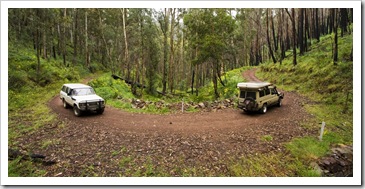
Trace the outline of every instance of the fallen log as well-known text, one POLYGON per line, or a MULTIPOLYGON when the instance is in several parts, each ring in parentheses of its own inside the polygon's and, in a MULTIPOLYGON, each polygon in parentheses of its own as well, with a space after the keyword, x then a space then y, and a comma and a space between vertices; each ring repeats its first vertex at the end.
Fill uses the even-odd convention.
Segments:
POLYGON ((14 160, 20 157, 22 161, 23 160, 29 160, 34 162, 38 162, 42 163, 42 164, 47 166, 52 165, 58 162, 54 160, 45 160, 46 156, 41 154, 33 154, 33 153, 29 155, 21 152, 21 151, 14 149, 9 148, 8 151, 8 160, 14 160))
POLYGON ((126 82, 124 83, 126 83, 133 86, 133 85, 138 87, 139 88, 146 88, 148 87, 137 82, 133 82, 135 81, 125 79, 117 75, 113 74, 112 75, 113 79, 117 79, 116 80, 118 79, 124 81, 126 82))

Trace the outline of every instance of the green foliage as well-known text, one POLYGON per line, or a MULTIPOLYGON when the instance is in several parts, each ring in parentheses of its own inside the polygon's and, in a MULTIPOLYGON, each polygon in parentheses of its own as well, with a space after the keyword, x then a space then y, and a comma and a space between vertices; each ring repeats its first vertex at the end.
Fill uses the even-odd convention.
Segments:
POLYGON ((274 154, 276 153, 266 154, 248 155, 241 157, 238 161, 232 160, 228 169, 231 176, 237 176, 241 177, 250 176, 269 176, 273 177, 282 176, 294 176, 295 172, 296 172, 295 168, 296 166, 289 167, 288 165, 292 165, 295 163, 287 156, 285 156, 280 153, 274 154))
POLYGON ((274 138, 270 135, 265 135, 261 137, 261 140, 265 141, 269 142, 267 141, 272 141, 273 139, 274 138))
POLYGON ((130 88, 124 81, 120 80, 116 80, 111 77, 111 73, 108 73, 104 74, 100 77, 92 80, 87 84, 93 87, 97 94, 107 100, 107 101, 110 100, 118 98, 123 99, 129 99, 134 98, 134 96, 131 91, 130 88))
MULTIPOLYGON (((17 45, 13 42, 9 42, 8 72, 9 76, 8 85, 8 110, 9 114, 8 121, 8 138, 9 146, 16 147, 18 143, 17 139, 31 134, 35 132, 40 128, 45 126, 54 124, 56 121, 56 115, 52 113, 47 104, 49 100, 59 93, 62 84, 69 82, 78 82, 81 77, 85 77, 89 72, 83 66, 77 65, 68 67, 64 66, 62 60, 46 59, 41 59, 39 75, 37 72, 37 59, 34 52, 25 46, 17 45)), ((46 172, 36 167, 37 165, 32 162, 28 161, 13 160, 9 162, 8 172, 12 176, 41 176, 46 172)), ((39 141, 42 148, 46 148, 51 145, 59 143, 59 140, 47 140, 45 141, 39 141)), ((25 144, 24 148, 31 147, 32 144, 25 144)), ((62 128, 62 122, 58 124, 62 128)))
POLYGON ((11 177, 33 177, 42 176, 46 173, 44 170, 40 170, 36 169, 33 162, 31 161, 26 161, 21 159, 21 157, 11 161, 8 161, 8 176, 11 177))
POLYGON ((291 154, 300 159, 306 161, 315 160, 320 157, 325 155, 326 153, 329 149, 329 141, 325 140, 321 142, 317 139, 312 137, 303 137, 305 138, 295 139, 286 145, 286 147, 291 153, 291 154))
MULTIPOLYGON (((248 67, 243 67, 241 68, 236 69, 226 72, 222 77, 222 79, 225 84, 225 86, 224 86, 219 83, 218 86, 218 90, 220 97, 220 99, 228 99, 233 98, 233 99, 237 98, 238 93, 237 84, 237 83, 246 81, 243 78, 241 73, 248 69, 251 69, 248 67)), ((199 94, 198 96, 192 95, 188 98, 192 101, 197 102, 212 101, 216 100, 214 96, 214 92, 213 83, 209 82, 210 83, 200 89, 199 90, 199 94)))
POLYGON ((9 55, 8 59, 9 63, 9 81, 9 90, 19 91, 24 87, 35 86, 39 86, 44 87, 47 85, 58 83, 64 83, 78 80, 83 77, 88 73, 85 68, 79 65, 67 67, 63 64, 61 60, 49 59, 49 60, 41 58, 40 62, 39 73, 37 73, 38 66, 37 63, 37 59, 34 52, 31 51, 25 47, 16 45, 13 45, 13 43, 9 43, 9 55))
MULTIPOLYGON (((297 57, 298 65, 293 66, 290 57, 283 60, 282 65, 278 64, 268 63, 263 64, 259 67, 261 72, 257 74, 260 78, 277 84, 279 88, 289 91, 295 91, 310 99, 312 103, 304 105, 305 109, 316 118, 307 122, 304 126, 308 128, 317 128, 319 137, 320 124, 323 120, 326 124, 322 141, 315 137, 296 138, 285 146, 297 160, 306 164, 323 156, 328 152, 332 145, 340 143, 352 144, 353 138, 353 112, 352 108, 353 70, 353 63, 350 59, 352 44, 352 35, 347 35, 339 39, 339 61, 336 67, 332 61, 332 42, 333 38, 329 35, 322 37, 319 43, 312 44, 311 50, 303 55, 297 57)), ((303 176, 317 176, 319 173, 311 168, 299 168, 296 173, 303 176)))

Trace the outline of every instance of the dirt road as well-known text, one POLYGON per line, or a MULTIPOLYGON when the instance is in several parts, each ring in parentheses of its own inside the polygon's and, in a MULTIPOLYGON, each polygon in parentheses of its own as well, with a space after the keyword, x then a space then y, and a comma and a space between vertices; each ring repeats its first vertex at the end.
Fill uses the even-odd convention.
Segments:
MULTIPOLYGON (((266 114, 251 113, 247 114, 238 109, 224 109, 216 112, 182 113, 166 115, 158 115, 130 113, 107 106, 103 115, 92 114, 81 117, 75 117, 71 109, 64 109, 58 96, 49 102, 49 106, 57 115, 64 128, 58 126, 51 131, 47 130, 38 133, 36 137, 43 140, 47 139, 55 142, 45 148, 38 148, 38 153, 46 154, 59 161, 56 165, 45 167, 48 172, 46 176, 94 176, 112 176, 127 175, 138 167, 145 170, 146 164, 151 164, 157 169, 161 169, 167 172, 169 176, 181 176, 181 172, 175 171, 180 167, 197 167, 205 172, 204 176, 229 175, 227 167, 228 160, 237 159, 247 154, 264 153, 283 150, 283 143, 290 141, 294 137, 306 135, 310 132, 300 126, 300 122, 309 118, 308 114, 304 111, 301 105, 301 99, 296 93, 286 92, 282 107, 271 107, 266 114), (262 138, 268 135, 272 137, 272 141, 266 141, 262 138), (90 175, 89 166, 92 166, 94 175, 90 175)), ((255 76, 255 70, 249 70, 242 74, 249 80, 259 81, 255 76)))

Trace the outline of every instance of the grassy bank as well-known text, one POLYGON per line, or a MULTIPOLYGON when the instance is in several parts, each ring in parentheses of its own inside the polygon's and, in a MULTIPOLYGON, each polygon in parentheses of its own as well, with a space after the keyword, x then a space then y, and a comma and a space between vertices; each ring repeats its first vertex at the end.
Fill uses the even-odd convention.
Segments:
MULTIPOLYGON (((22 150, 32 149, 29 143, 23 141, 23 139, 35 132, 40 128, 58 124, 58 127, 63 127, 63 123, 58 121, 55 113, 51 111, 47 104, 49 100, 59 93, 62 84, 70 82, 77 82, 91 73, 82 66, 68 66, 64 65, 61 59, 40 59, 40 64, 39 75, 36 70, 37 66, 37 58, 34 52, 28 48, 21 46, 13 45, 9 44, 8 72, 9 76, 8 81, 8 140, 9 148, 16 149, 24 149, 22 150)), ((33 161, 20 161, 19 158, 12 161, 8 161, 8 165, 9 176, 42 176, 44 171, 37 169, 33 161)))
POLYGON ((304 107, 308 112, 316 117, 309 122, 303 123, 303 127, 318 129, 318 136, 322 121, 326 124, 322 142, 315 136, 295 139, 285 146, 291 153, 296 158, 307 165, 328 153, 331 147, 337 144, 345 144, 352 145, 353 137, 353 110, 352 106, 353 73, 353 63, 350 59, 352 44, 352 35, 346 35, 338 40, 339 52, 339 60, 335 66, 332 57, 332 44, 333 36, 329 35, 320 38, 320 42, 316 42, 310 47, 310 51, 301 56, 297 56, 297 66, 292 65, 292 57, 290 56, 283 60, 282 64, 278 63, 265 63, 259 66, 257 76, 263 80, 272 82, 277 84, 279 88, 288 91, 295 91, 303 97, 309 99, 308 103, 304 103, 304 107))

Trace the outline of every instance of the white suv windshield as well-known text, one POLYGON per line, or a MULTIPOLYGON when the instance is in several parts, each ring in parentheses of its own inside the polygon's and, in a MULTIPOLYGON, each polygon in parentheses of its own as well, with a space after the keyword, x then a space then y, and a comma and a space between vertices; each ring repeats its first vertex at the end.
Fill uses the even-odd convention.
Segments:
POLYGON ((77 96, 92 95, 96 94, 95 93, 95 91, 91 88, 82 88, 80 89, 73 89, 72 95, 77 96))

